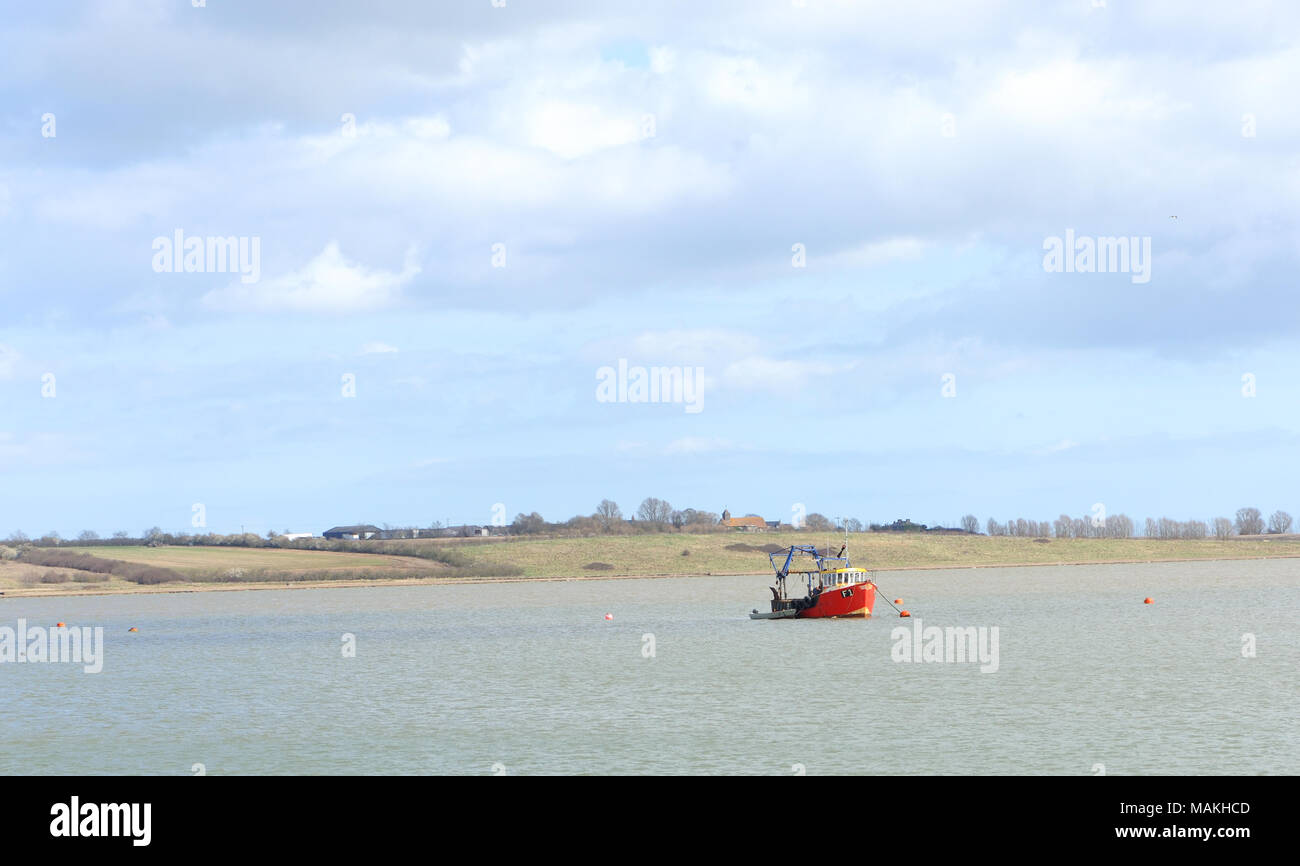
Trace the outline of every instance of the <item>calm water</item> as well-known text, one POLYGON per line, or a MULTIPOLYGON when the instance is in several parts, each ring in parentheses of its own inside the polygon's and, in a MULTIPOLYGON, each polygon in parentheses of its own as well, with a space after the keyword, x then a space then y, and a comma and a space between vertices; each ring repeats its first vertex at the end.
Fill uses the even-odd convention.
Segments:
POLYGON ((999 671, 981 674, 978 664, 896 663, 890 630, 905 624, 884 605, 867 621, 749 621, 747 612, 768 597, 764 576, 435 587, 301 590, 39 599, 0 599, 0 622, 105 626, 105 670, 89 676, 72 664, 0 664, 0 774, 187 774, 199 762, 212 774, 490 774, 720 773, 767 774, 899 773, 1088 774, 1103 763, 1107 774, 1300 774, 1300 560, 1262 561, 881 573, 882 595, 897 597, 927 626, 999 626, 999 671), (341 635, 356 635, 356 658, 342 657, 341 635), (1256 635, 1257 658, 1242 657, 1242 635, 1256 635), (646 634, 654 635, 654 657, 643 656, 646 634))

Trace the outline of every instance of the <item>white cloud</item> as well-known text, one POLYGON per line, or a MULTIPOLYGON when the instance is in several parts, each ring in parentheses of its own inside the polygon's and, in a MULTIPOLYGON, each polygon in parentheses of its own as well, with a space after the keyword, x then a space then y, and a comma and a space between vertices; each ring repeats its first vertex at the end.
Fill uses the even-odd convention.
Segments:
POLYGON ((809 94, 801 78, 799 68, 792 64, 781 65, 751 57, 737 57, 725 56, 708 59, 704 71, 703 88, 714 101, 725 106, 739 106, 752 112, 771 115, 785 114, 809 102, 809 94))
POLYGON ((914 260, 920 258, 926 247, 925 241, 915 237, 896 237, 874 242, 867 243, 833 255, 826 258, 826 263, 836 266, 857 267, 871 267, 890 262, 914 260))
POLYGON ((79 462, 89 456, 82 445, 82 438, 63 433, 37 432, 18 434, 0 431, 0 467, 55 466, 79 462))
POLYGON ((730 441, 722 438, 714 437, 682 437, 671 442, 664 448, 664 453, 668 455, 684 455, 706 453, 730 450, 734 447, 730 441))
POLYGON ((394 272, 371 269, 344 258, 337 243, 331 241, 322 252, 300 270, 253 284, 234 283, 224 289, 211 291, 201 301, 207 308, 231 311, 288 311, 341 313, 381 309, 393 305, 400 297, 402 288, 420 272, 413 250, 409 251, 402 272, 394 272))
POLYGON ((1078 442, 1068 439, 1064 439, 1056 443, 1037 449, 1033 453, 1039 456, 1045 456, 1070 450, 1079 446, 1078 442))
POLYGON ((398 353, 398 348, 382 342, 373 341, 365 344, 361 347, 360 352, 361 355, 398 353))
POLYGON ((12 378, 18 362, 21 357, 20 353, 15 349, 4 344, 0 344, 0 380, 3 380, 12 378))
POLYGON ((650 50, 650 65, 653 72, 657 75, 666 75, 672 72, 676 63, 676 54, 673 49, 667 46, 656 46, 650 50))
POLYGON ((724 369, 722 380, 725 385, 745 389, 787 389, 801 386, 812 378, 833 374, 838 368, 832 364, 810 361, 783 361, 760 357, 751 357, 730 364, 724 369))
POLYGON ((641 115, 626 112, 612 113, 594 105, 551 101, 542 104, 531 112, 529 142, 535 146, 544 148, 566 159, 571 159, 609 148, 631 143, 641 139, 640 125, 641 115))
POLYGON ((700 363, 711 357, 733 357, 754 352, 759 346, 759 340, 752 335, 717 329, 681 329, 663 331, 645 332, 628 341, 622 340, 617 342, 630 357, 650 363, 700 363))

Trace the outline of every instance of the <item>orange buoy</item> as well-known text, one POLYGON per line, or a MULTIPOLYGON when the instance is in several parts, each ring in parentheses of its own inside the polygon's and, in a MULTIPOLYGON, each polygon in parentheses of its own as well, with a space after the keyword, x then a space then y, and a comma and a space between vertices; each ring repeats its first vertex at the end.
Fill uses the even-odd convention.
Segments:
POLYGON ((61 628, 65 627, 65 623, 60 621, 60 622, 55 623, 57 628, 61 628))
POLYGON ((138 632, 138 628, 136 627, 132 627, 128 629, 128 632, 138 632))
POLYGON ((895 598, 893 603, 896 605, 899 605, 903 603, 903 599, 899 598, 895 598))
POLYGON ((910 612, 906 610, 902 610, 899 614, 900 617, 910 617, 910 612))
POLYGON ((613 617, 612 613, 606 613, 604 617, 605 620, 609 621, 613 619, 613 617))
POLYGON ((1153 604, 1153 599, 1150 597, 1146 597, 1144 600, 1144 604, 1153 604))

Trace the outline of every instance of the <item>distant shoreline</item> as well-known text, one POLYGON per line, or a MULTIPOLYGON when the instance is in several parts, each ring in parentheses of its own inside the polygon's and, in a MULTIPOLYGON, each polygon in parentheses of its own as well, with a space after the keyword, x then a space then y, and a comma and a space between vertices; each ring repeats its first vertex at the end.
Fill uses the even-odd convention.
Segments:
MULTIPOLYGON (((104 587, 93 584, 74 584, 81 589, 72 589, 70 584, 44 584, 0 589, 0 602, 12 598, 72 597, 193 593, 237 591, 419 586, 448 586, 489 584, 651 579, 681 579, 707 577, 764 576, 766 571, 604 574, 555 576, 383 578, 285 582, 280 581, 229 583, 208 582, 104 587)), ((891 566, 867 569, 872 573, 883 572, 959 570, 998 568, 1045 568, 1104 565, 1198 562, 1241 562, 1300 558, 1300 554, 1278 554, 1274 555, 1225 557, 1195 557, 1089 560, 1061 562, 1025 562, 891 566)))

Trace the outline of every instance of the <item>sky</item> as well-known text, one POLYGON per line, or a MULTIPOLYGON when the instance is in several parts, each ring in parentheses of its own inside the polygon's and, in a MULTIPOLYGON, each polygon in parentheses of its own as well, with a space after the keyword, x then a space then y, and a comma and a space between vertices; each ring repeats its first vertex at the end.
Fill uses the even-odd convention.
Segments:
POLYGON ((642 499, 788 521, 797 512, 953 525, 963 516, 1050 520, 1062 513, 1209 519, 1248 506, 1300 514, 1300 308, 1295 297, 1300 241, 1300 6, 1284 3, 1097 2, 855 3, 832 0, 336 2, 110 1, 5 5, 0 21, 0 533, 322 530, 337 524, 486 523, 535 510, 551 521, 589 513, 606 497, 631 514, 642 499), (643 400, 636 369, 669 368, 688 388, 643 400))

